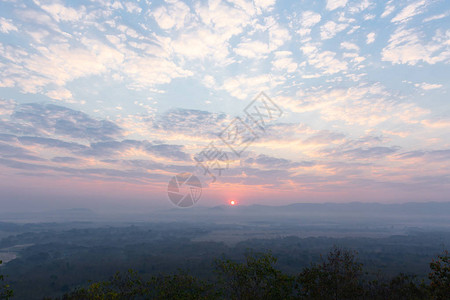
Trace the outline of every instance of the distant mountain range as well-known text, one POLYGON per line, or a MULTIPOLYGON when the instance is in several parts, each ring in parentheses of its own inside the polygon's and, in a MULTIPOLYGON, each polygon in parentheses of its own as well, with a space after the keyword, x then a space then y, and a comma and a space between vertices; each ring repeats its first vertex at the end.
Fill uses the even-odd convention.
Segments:
POLYGON ((281 206, 254 205, 246 206, 236 206, 196 207, 189 209, 172 209, 158 212, 158 219, 166 217, 171 219, 175 217, 179 220, 187 221, 191 218, 202 220, 226 222, 236 221, 283 222, 311 222, 315 223, 322 222, 341 223, 380 222, 418 224, 441 224, 446 226, 450 225, 450 202, 409 203, 399 204, 364 203, 355 202, 342 204, 334 203, 299 203, 281 206))
POLYGON ((0 214, 0 222, 71 222, 76 221, 99 222, 131 222, 135 221, 146 222, 172 222, 176 221, 187 222, 241 223, 255 222, 286 223, 378 223, 385 222, 391 224, 402 223, 406 224, 450 226, 450 202, 435 202, 391 204, 353 202, 340 204, 336 203, 299 203, 281 206, 253 205, 224 206, 206 207, 198 206, 187 209, 181 209, 175 208, 149 211, 136 214, 103 214, 84 208, 78 208, 46 211, 31 213, 16 213, 0 214))

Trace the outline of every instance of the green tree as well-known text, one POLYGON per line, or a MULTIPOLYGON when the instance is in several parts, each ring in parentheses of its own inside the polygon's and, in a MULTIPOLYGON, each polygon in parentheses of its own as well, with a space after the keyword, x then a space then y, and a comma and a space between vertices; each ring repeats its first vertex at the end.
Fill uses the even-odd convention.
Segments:
POLYGON ((148 285, 150 288, 149 296, 150 295, 152 299, 165 299, 184 300, 195 299, 199 300, 204 299, 214 299, 218 297, 213 290, 213 286, 193 276, 183 273, 178 273, 180 274, 165 276, 153 277, 150 281, 148 285))
POLYGON ((134 270, 130 270, 124 274, 118 272, 110 281, 98 282, 93 283, 86 288, 81 288, 63 297, 64 300, 79 300, 83 299, 90 300, 143 299, 172 299, 176 300, 201 299, 210 299, 209 293, 211 286, 200 280, 192 276, 182 273, 173 275, 161 276, 154 276, 148 281, 144 281, 134 270))
POLYGON ((91 284, 86 288, 80 288, 68 294, 64 295, 62 299, 69 300, 76 300, 80 299, 93 300, 105 300, 128 299, 133 299, 139 296, 143 296, 147 293, 146 285, 138 274, 132 270, 130 270, 124 274, 117 272, 109 281, 97 282, 91 284))
MULTIPOLYGON (((447 299, 450 294, 450 258, 447 251, 429 264, 432 271, 429 275, 430 284, 426 286, 423 281, 419 282, 415 276, 401 274, 390 280, 383 278, 370 281, 366 281, 362 271, 362 264, 356 259, 356 252, 335 246, 325 258, 321 256, 321 261, 306 268, 295 278, 285 274, 275 268, 276 258, 270 253, 259 253, 247 252, 244 261, 240 263, 225 259, 216 260, 215 267, 218 276, 215 281, 207 282, 182 272, 174 275, 154 276, 148 281, 143 280, 141 276, 131 270, 126 273, 118 273, 107 281, 93 283, 86 288, 82 288, 64 296, 63 299, 72 300, 84 299, 91 300, 142 299, 167 299, 184 300, 195 299, 199 300, 216 299, 263 300, 276 299, 371 299, 375 300, 400 299, 434 299, 438 300, 447 299)), ((3 284, 3 290, 8 290, 9 286, 3 284)), ((12 291, 6 298, 12 296, 12 291)))
POLYGON ((390 282, 389 287, 389 297, 394 299, 403 300, 412 300, 416 299, 418 300, 426 298, 426 290, 424 287, 424 285, 417 281, 417 277, 413 275, 409 275, 401 273, 393 278, 390 282))
POLYGON ((389 281, 384 279, 380 280, 374 280, 365 285, 365 297, 363 298, 370 299, 375 299, 373 300, 381 299, 416 300, 427 299, 427 290, 426 286, 423 282, 419 282, 416 276, 401 273, 393 278, 389 281))
POLYGON ((276 258, 270 253, 261 253, 255 254, 249 251, 245 256, 245 262, 241 263, 236 262, 226 259, 216 260, 216 270, 219 276, 219 284, 221 287, 222 296, 228 299, 250 300, 251 299, 287 299, 292 298, 292 294, 294 278, 284 274, 275 268, 276 258))
POLYGON ((445 251, 435 259, 434 258, 430 264, 431 271, 429 274, 430 284, 430 289, 431 295, 433 299, 449 299, 450 291, 450 256, 448 251, 445 251))
POLYGON ((335 246, 329 253, 326 259, 321 256, 321 262, 304 269, 298 276, 298 283, 300 287, 301 295, 307 299, 361 299, 364 293, 362 282, 362 264, 356 260, 356 252, 339 248, 335 246))

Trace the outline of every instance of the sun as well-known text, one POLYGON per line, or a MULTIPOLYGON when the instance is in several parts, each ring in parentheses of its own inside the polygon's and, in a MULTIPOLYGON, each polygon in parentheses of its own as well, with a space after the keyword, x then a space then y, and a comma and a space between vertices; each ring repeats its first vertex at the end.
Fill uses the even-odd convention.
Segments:
POLYGON ((232 206, 236 205, 237 203, 238 202, 234 200, 230 200, 229 204, 232 206))

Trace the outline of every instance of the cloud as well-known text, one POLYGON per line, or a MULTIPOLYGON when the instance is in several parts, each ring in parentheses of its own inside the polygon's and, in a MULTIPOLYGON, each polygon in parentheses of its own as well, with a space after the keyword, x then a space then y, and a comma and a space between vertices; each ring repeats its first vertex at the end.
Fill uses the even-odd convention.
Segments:
MULTIPOLYGON (((32 93, 42 92, 51 85, 54 91, 44 91, 51 97, 57 99, 68 98, 68 93, 63 91, 62 87, 67 83, 80 78, 104 74, 112 77, 125 79, 129 87, 135 89, 144 89, 155 85, 169 83, 174 78, 192 76, 192 72, 184 69, 168 57, 176 44, 172 44, 166 39, 153 34, 149 37, 141 36, 133 29, 121 24, 113 23, 111 33, 107 36, 108 40, 95 39, 89 34, 72 35, 59 31, 60 35, 56 34, 49 34, 47 30, 30 31, 30 35, 40 43, 45 39, 45 44, 34 47, 30 52, 22 50, 16 46, 0 47, 0 54, 8 59, 5 63, 5 67, 0 69, 0 78, 7 78, 0 81, 0 86, 19 86, 23 92, 32 93), (138 43, 131 41, 125 42, 127 37, 147 41, 138 43)), ((57 31, 59 27, 50 20, 46 20, 45 25, 57 31)), ((37 18, 42 21, 37 12, 32 12, 32 16, 22 15, 33 20, 37 18)), ((79 20, 75 24, 86 22, 79 20)), ((192 47, 186 47, 182 46, 186 49, 192 49, 192 47)))
POLYGON ((310 34, 311 30, 312 26, 313 27, 321 21, 321 16, 320 14, 313 11, 303 11, 300 17, 300 24, 301 28, 296 32, 302 36, 304 36, 310 34))
POLYGON ((364 1, 359 1, 356 3, 352 3, 352 4, 349 8, 349 12, 355 14, 355 13, 359 13, 365 10, 373 5, 373 3, 369 0, 362 0, 364 1))
POLYGON ((423 83, 418 83, 413 86, 415 86, 420 88, 424 90, 428 90, 437 89, 443 87, 443 85, 441 84, 433 84, 422 82, 423 83))
POLYGON ((450 150, 448 149, 443 149, 439 150, 429 150, 431 151, 422 150, 410 151, 398 154, 396 158, 405 160, 412 159, 422 158, 424 161, 429 162, 435 161, 436 162, 448 162, 450 159, 450 150))
POLYGON ((63 32, 53 18, 46 13, 40 10, 36 10, 24 8, 20 10, 15 10, 14 12, 18 19, 22 21, 26 24, 30 24, 36 27, 46 27, 54 33, 57 34, 63 34, 63 32))
POLYGON ((444 13, 428 17, 423 20, 424 24, 426 22, 428 22, 441 19, 447 17, 450 13, 450 12, 446 12, 444 13))
POLYGON ((345 7, 345 4, 346 6, 348 0, 327 0, 326 9, 331 11, 341 7, 345 7))
POLYGON ((34 171, 38 171, 47 170, 48 168, 44 166, 36 164, 31 163, 27 163, 10 159, 0 158, 0 164, 10 168, 25 170, 34 171))
POLYGON ((321 51, 315 46, 311 44, 307 44, 300 48, 308 58, 307 60, 308 64, 314 67, 323 71, 323 74, 333 74, 341 72, 346 71, 348 67, 346 62, 338 60, 336 57, 336 53, 331 51, 321 51))
POLYGON ((16 102, 12 100, 5 100, 0 98, 0 116, 3 115, 11 115, 13 112, 16 106, 16 102))
POLYGON ((172 109, 158 116, 153 124, 153 128, 165 132, 169 132, 191 136, 198 137, 204 140, 206 138, 216 138, 218 134, 230 119, 227 115, 219 113, 213 113, 206 111, 177 108, 178 109, 172 109))
POLYGON ((245 41, 238 44, 234 50, 235 53, 241 56, 249 58, 257 58, 265 55, 269 53, 270 53, 269 46, 265 43, 258 40, 254 40, 256 41, 245 41))
POLYGON ((78 163, 82 162, 82 160, 78 158, 74 157, 55 157, 50 161, 58 163, 78 163))
POLYGON ((211 59, 218 62, 227 62, 227 57, 229 53, 228 48, 228 38, 206 28, 198 28, 197 30, 181 34, 178 39, 174 40, 171 44, 175 53, 180 56, 190 60, 199 59, 211 59))
POLYGON ((30 103, 17 106, 11 117, 16 123, 23 122, 30 125, 43 135, 56 135, 67 136, 73 138, 92 140, 109 140, 118 137, 122 135, 122 129, 112 122, 105 120, 97 120, 90 117, 87 114, 61 106, 49 104, 30 103))
POLYGON ((25 160, 36 161, 45 161, 45 159, 39 157, 34 155, 36 153, 27 150, 21 147, 3 143, 0 142, 0 156, 4 158, 12 158, 25 160))
POLYGON ((138 5, 136 3, 130 2, 125 2, 124 4, 127 11, 128 12, 132 14, 136 13, 138 14, 142 12, 142 8, 138 5))
POLYGON ((170 83, 173 79, 178 78, 189 77, 193 75, 193 72, 184 69, 170 60, 162 58, 149 56, 144 56, 133 54, 123 63, 123 72, 131 81, 128 85, 129 88, 140 90, 147 89, 148 87, 152 87, 156 85, 170 83))
POLYGON ((226 90, 230 95, 239 99, 247 99, 251 95, 255 95, 262 90, 266 88, 270 84, 272 77, 268 74, 262 74, 260 75, 252 76, 240 75, 232 77, 225 79, 220 89, 226 90))
POLYGON ((375 36, 377 35, 373 32, 369 33, 368 33, 366 37, 366 44, 370 44, 374 42, 375 40, 375 36))
POLYGON ((41 134, 40 130, 36 128, 29 124, 10 121, 9 120, 5 121, 4 120, 0 120, 0 131, 4 133, 13 134, 33 134, 37 135, 41 134))
POLYGON ((255 157, 250 157, 245 159, 244 163, 250 165, 254 167, 266 169, 280 169, 287 170, 295 168, 305 166, 303 167, 312 166, 316 163, 310 161, 306 162, 307 161, 301 162, 295 162, 287 159, 271 157, 263 154, 260 154, 255 157))
POLYGON ((334 22, 335 21, 327 21, 322 27, 321 25, 321 30, 320 35, 323 41, 324 40, 333 38, 336 34, 344 30, 348 27, 348 24, 340 23, 339 24, 334 22))
POLYGON ((73 22, 77 21, 81 19, 85 16, 85 8, 83 5, 79 10, 69 7, 67 7, 59 3, 45 4, 40 4, 38 0, 34 2, 40 6, 40 7, 50 15, 51 15, 53 19, 58 22, 62 21, 67 22, 73 22))
POLYGON ((205 86, 209 88, 213 88, 216 84, 216 82, 213 76, 209 75, 205 75, 202 81, 202 82, 205 86))
POLYGON ((358 52, 359 51, 359 47, 356 44, 348 42, 343 42, 340 44, 341 48, 348 50, 354 51, 358 52))
MULTIPOLYGON (((47 176, 55 172, 60 176, 72 176, 80 178, 95 178, 105 180, 113 178, 126 182, 145 182, 150 179, 161 178, 160 172, 174 172, 186 170, 184 166, 170 166, 171 161, 187 163, 191 163, 191 155, 184 151, 184 146, 171 144, 158 141, 152 142, 145 140, 120 139, 123 133, 120 127, 109 121, 92 119, 87 114, 56 105, 32 103, 17 105, 11 112, 10 120, 0 122, 6 125, 0 127, 0 131, 11 128, 15 132, 23 131, 19 125, 24 123, 35 129, 34 135, 26 136, 16 136, 12 134, 0 133, 0 164, 12 168, 37 172, 43 176, 47 176), (152 158, 165 163, 152 163, 156 173, 149 174, 148 170, 138 171, 141 167, 136 165, 130 169, 131 165, 124 162, 124 158, 144 162, 143 158, 152 158), (39 164, 24 162, 26 161, 39 162, 39 164), (123 169, 124 165, 128 165, 128 169, 123 169), (79 142, 71 141, 78 138, 79 142)), ((206 119, 206 112, 202 115, 206 119)))
POLYGON ((321 15, 318 13, 311 11, 303 11, 301 17, 301 26, 310 28, 317 24, 321 21, 321 15))
POLYGON ((384 18, 388 16, 394 12, 395 8, 394 4, 393 6, 392 3, 394 1, 390 0, 392 1, 388 1, 384 10, 382 14, 381 13, 381 18, 384 18))
POLYGON ((380 146, 376 147, 364 148, 359 148, 348 150, 346 150, 340 153, 340 154, 345 156, 354 158, 359 159, 375 158, 378 159, 394 153, 398 151, 400 147, 389 147, 380 146))
POLYGON ((444 33, 438 30, 432 40, 428 42, 423 41, 422 34, 413 29, 405 29, 404 27, 400 27, 390 36, 389 43, 381 52, 382 60, 391 62, 394 64, 402 64, 415 65, 421 61, 425 62, 429 64, 434 64, 438 62, 447 62, 450 58, 450 50, 446 46, 450 41, 450 30, 448 30, 444 33))
POLYGON ((450 127, 450 120, 445 120, 424 120, 421 122, 425 127, 437 129, 450 127))
POLYGON ((13 24, 11 19, 6 19, 2 17, 0 17, 0 32, 8 34, 6 33, 8 33, 12 31, 18 31, 18 28, 13 24))
POLYGON ((60 100, 71 100, 73 97, 72 93, 68 90, 64 88, 57 88, 59 89, 49 91, 45 94, 49 97, 53 99, 60 100))
POLYGON ((43 29, 40 29, 36 30, 30 30, 26 33, 28 34, 32 37, 33 41, 39 44, 44 44, 46 40, 50 39, 51 35, 50 35, 49 31, 43 29))
POLYGON ((184 147, 185 146, 160 143, 156 143, 148 141, 130 140, 117 141, 97 142, 91 144, 89 148, 84 149, 79 153, 86 156, 103 157, 124 157, 139 156, 143 154, 159 157, 172 159, 178 161, 190 161, 190 155, 189 155, 183 151, 184 147))
POLYGON ((269 17, 265 19, 266 23, 265 27, 268 27, 269 41, 269 48, 272 52, 273 51, 284 45, 284 43, 291 39, 291 37, 289 31, 285 28, 280 25, 273 17, 269 17))
POLYGON ((161 6, 154 10, 151 14, 155 19, 160 28, 167 30, 174 28, 175 29, 179 29, 183 27, 190 17, 190 9, 184 2, 180 1, 172 1, 166 6, 161 6))
POLYGON ((36 175, 43 177, 55 175, 59 178, 63 177, 67 177, 72 179, 77 178, 92 180, 112 181, 129 182, 140 184, 148 184, 148 183, 156 180, 160 181, 166 179, 167 175, 154 172, 149 172, 146 170, 137 170, 136 168, 128 169, 124 168, 124 166, 116 166, 116 169, 109 167, 110 168, 98 167, 94 168, 90 167, 82 168, 53 165, 47 165, 31 163, 27 163, 10 159, 4 159, 0 158, 0 164, 10 168, 29 171, 33 171, 34 173, 26 175, 36 175))
POLYGON ((341 141, 345 140, 345 135, 341 133, 334 132, 327 130, 322 130, 312 135, 304 140, 303 143, 308 144, 312 144, 321 145, 319 144, 325 145, 329 145, 337 141, 341 141))
POLYGON ((11 142, 16 142, 17 140, 15 135, 9 134, 0 133, 0 141, 11 142))
POLYGON ((72 46, 67 43, 57 44, 52 44, 48 48, 44 47, 39 48, 37 54, 30 55, 27 53, 17 52, 18 54, 11 63, 11 70, 6 70, 4 75, 9 76, 23 91, 33 93, 37 92, 41 88, 49 84, 53 84, 61 86, 68 82, 81 77, 85 77, 91 75, 97 75, 105 72, 111 67, 116 67, 123 62, 124 56, 119 52, 97 41, 84 39, 85 47, 72 46))
POLYGON ((268 17, 264 19, 264 24, 257 27, 256 31, 265 37, 261 39, 261 35, 253 34, 260 39, 255 40, 252 38, 243 38, 233 51, 242 56, 250 58, 262 57, 284 45, 287 41, 291 39, 290 33, 287 29, 283 27, 272 17, 268 17))
POLYGON ((193 6, 195 17, 189 18, 183 14, 183 22, 179 21, 173 23, 171 17, 163 26, 172 28, 184 22, 190 22, 182 26, 180 26, 175 37, 169 41, 169 47, 174 54, 188 60, 205 59, 212 61, 218 65, 225 65, 230 64, 233 60, 228 58, 229 52, 229 42, 230 38, 242 33, 244 29, 251 21, 252 17, 255 13, 253 5, 230 5, 225 2, 215 1, 210 1, 206 3, 198 3, 193 6))
MULTIPOLYGON (((63 136, 59 139, 34 136, 16 136, 9 134, 0 134, 0 140, 7 143, 0 142, 0 164, 11 168, 36 172, 33 175, 46 176, 55 175, 59 177, 64 176, 83 178, 95 178, 99 180, 110 180, 114 178, 123 182, 145 183, 149 180, 164 178, 160 173, 190 171, 186 166, 170 165, 171 161, 187 163, 191 164, 191 156, 184 151, 184 146, 143 140, 114 140, 95 142, 86 144, 69 141, 71 136, 63 136), (162 164, 145 159, 149 157, 163 162, 162 164)), ((54 113, 56 109, 49 109, 54 113)), ((33 124, 37 124, 29 118, 33 124)))
POLYGON ((378 136, 367 135, 356 139, 338 139, 341 143, 329 144, 318 152, 322 155, 326 155, 329 160, 343 160, 347 161, 364 160, 370 160, 374 161, 383 159, 398 152, 401 148, 398 146, 390 146, 384 145, 386 142, 383 138, 378 136))
POLYGON ((38 146, 36 145, 42 146, 47 149, 52 148, 56 148, 70 151, 71 152, 76 152, 85 151, 90 148, 85 145, 77 143, 72 142, 68 142, 52 138, 47 138, 31 136, 21 136, 16 138, 22 145, 27 146, 38 146))
POLYGON ((288 51, 278 51, 276 52, 275 53, 275 57, 272 61, 272 65, 278 70, 284 70, 289 73, 295 72, 297 70, 298 64, 294 62, 292 56, 292 52, 288 51))
POLYGON ((426 5, 427 7, 427 3, 425 0, 421 0, 408 5, 399 12, 391 21, 391 22, 398 23, 403 23, 408 21, 415 16, 424 12, 426 5))
POLYGON ((303 91, 298 100, 286 104, 292 111, 299 112, 304 112, 317 111, 320 115, 322 119, 329 122, 334 121, 341 121, 353 125, 358 125, 363 127, 372 128, 388 120, 392 122, 408 124, 419 124, 425 115, 429 114, 429 110, 420 107, 411 103, 404 103, 397 101, 392 101, 394 96, 379 84, 372 84, 362 83, 357 86, 353 86, 348 88, 331 88, 318 90, 313 88, 303 91))
POLYGON ((276 1, 277 0, 254 0, 254 3, 256 7, 260 10, 265 10, 269 11, 272 10, 274 5, 275 5, 276 1))
POLYGON ((447 130, 450 123, 438 105, 446 94, 446 82, 434 82, 425 75, 431 71, 445 79, 449 55, 450 31, 440 22, 430 22, 447 17, 448 13, 443 1, 433 4, 434 13, 424 15, 428 5, 422 1, 328 1, 323 4, 306 7, 293 3, 278 3, 274 0, 184 1, 95 1, 87 3, 36 0, 29 5, 5 2, 6 9, 0 20, 0 86, 9 100, 0 100, 0 162, 6 179, 11 174, 21 180, 26 176, 71 179, 75 186, 78 181, 152 183, 166 187, 166 181, 172 173, 192 171, 192 157, 208 143, 217 141, 217 135, 232 121, 228 99, 242 99, 248 104, 261 89, 267 91, 285 113, 285 122, 298 120, 302 123, 280 123, 267 126, 266 131, 252 146, 253 152, 244 153, 240 162, 232 161, 230 170, 219 180, 223 187, 232 182, 244 189, 246 184, 259 188, 310 189, 317 191, 334 191, 363 186, 386 187, 385 181, 404 186, 418 170, 426 176, 436 170, 445 174, 448 163, 438 165, 448 159, 447 130), (418 72, 417 79, 400 89, 380 76, 379 82, 368 82, 370 69, 381 65, 383 72, 396 75, 398 64, 406 64, 411 71, 426 67, 427 72, 418 72), (187 86, 192 101, 184 104, 181 97, 187 86), (45 99, 53 103, 72 103, 71 108, 39 102, 45 99), (426 91, 436 102, 418 101, 426 91), (418 152, 406 161, 400 160, 401 153, 418 152), (205 102, 211 111, 201 110, 205 102))

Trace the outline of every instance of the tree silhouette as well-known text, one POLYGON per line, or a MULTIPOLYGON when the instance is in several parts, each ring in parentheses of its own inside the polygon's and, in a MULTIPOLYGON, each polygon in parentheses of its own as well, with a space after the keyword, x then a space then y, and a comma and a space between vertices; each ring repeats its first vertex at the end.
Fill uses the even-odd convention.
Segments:
POLYGON ((222 289, 223 296, 227 299, 238 299, 242 300, 253 299, 287 299, 291 297, 294 282, 294 278, 284 274, 275 268, 276 258, 270 253, 257 253, 247 252, 245 256, 245 263, 238 263, 227 259, 217 260, 216 263, 217 272, 219 276, 219 283, 222 289))
MULTIPOLYGON (((89 300, 144 299, 169 299, 182 300, 195 299, 199 300, 214 299, 258 300, 299 299, 331 299, 335 300, 362 299, 384 300, 391 299, 407 300, 422 299, 434 299, 438 300, 449 299, 450 291, 450 258, 448 252, 444 252, 430 263, 431 273, 429 274, 430 284, 426 285, 423 281, 419 282, 415 276, 400 274, 389 280, 377 280, 367 281, 362 271, 362 264, 358 262, 355 251, 341 248, 334 246, 325 258, 321 256, 321 261, 302 270, 296 277, 283 273, 275 267, 277 259, 269 252, 265 253, 246 252, 244 262, 238 262, 223 258, 215 261, 216 278, 205 281, 183 272, 173 275, 152 276, 150 280, 143 280, 141 276, 132 270, 124 273, 118 273, 107 281, 93 283, 86 287, 65 295, 62 299, 71 300, 85 299, 89 300)), ((2 285, 3 290, 8 290, 9 286, 2 285)), ((13 296, 11 292, 6 298, 13 296)))
POLYGON ((356 260, 356 252, 340 248, 335 246, 330 252, 325 260, 322 256, 321 262, 303 270, 298 277, 298 281, 302 296, 307 299, 360 299, 363 294, 363 290, 361 278, 362 272, 362 264, 356 260))

